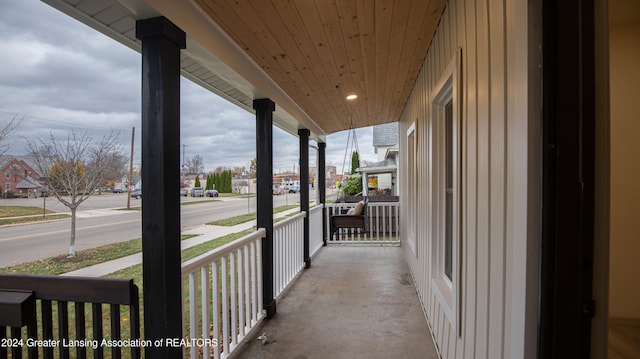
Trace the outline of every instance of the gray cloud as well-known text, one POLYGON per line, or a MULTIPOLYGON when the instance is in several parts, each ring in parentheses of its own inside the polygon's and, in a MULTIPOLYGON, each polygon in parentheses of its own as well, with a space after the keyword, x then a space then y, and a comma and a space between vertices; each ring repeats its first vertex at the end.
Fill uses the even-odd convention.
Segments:
MULTIPOLYGON (((99 137, 111 129, 120 129, 122 147, 128 151, 132 127, 136 127, 135 163, 140 163, 140 55, 69 17, 36 0, 0 0, 0 46, 4 49, 0 60, 0 126, 13 116, 26 117, 16 133, 17 137, 46 136, 50 133, 63 139, 71 128, 85 130, 99 137)), ((218 97, 186 79, 181 80, 181 141, 184 145, 186 160, 198 154, 203 157, 206 171, 221 167, 248 166, 255 153, 255 119, 254 115, 218 97)), ((274 128, 274 171, 289 170, 298 165, 298 138, 274 128)), ((342 168, 347 137, 347 131, 327 136, 327 164, 342 168)), ((362 160, 375 161, 372 146, 372 129, 357 129, 357 136, 362 160)), ((19 140, 10 152, 17 155, 26 153, 24 147, 19 140)), ((315 165, 315 153, 311 151, 311 165, 315 165)))

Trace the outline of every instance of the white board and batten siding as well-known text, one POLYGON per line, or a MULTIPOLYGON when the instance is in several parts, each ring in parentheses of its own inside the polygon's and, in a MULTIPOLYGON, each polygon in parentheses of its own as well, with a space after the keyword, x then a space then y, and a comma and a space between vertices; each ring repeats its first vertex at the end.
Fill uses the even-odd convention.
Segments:
POLYGON ((442 358, 535 358, 535 308, 537 277, 535 273, 537 258, 530 246, 537 232, 530 225, 534 210, 530 189, 538 185, 531 178, 538 169, 530 164, 535 158, 531 151, 537 144, 528 113, 528 66, 534 66, 528 58, 527 2, 523 0, 450 0, 445 10, 423 66, 400 122, 400 174, 402 188, 408 188, 411 183, 407 177, 414 170, 416 175, 416 193, 401 192, 401 211, 406 214, 415 209, 416 219, 412 221, 406 216, 401 217, 402 229, 415 224, 415 239, 411 238, 411 229, 403 230, 402 243, 427 319, 442 358), (437 165, 432 103, 436 89, 447 67, 459 55, 459 130, 457 136, 459 143, 459 231, 457 259, 458 275, 453 287, 457 288, 456 318, 453 323, 443 308, 441 300, 434 292, 431 281, 434 217, 439 216, 432 190, 437 165), (408 138, 403 135, 415 128, 415 155, 407 156, 408 138), (407 164, 407 158, 415 158, 415 164, 407 164))

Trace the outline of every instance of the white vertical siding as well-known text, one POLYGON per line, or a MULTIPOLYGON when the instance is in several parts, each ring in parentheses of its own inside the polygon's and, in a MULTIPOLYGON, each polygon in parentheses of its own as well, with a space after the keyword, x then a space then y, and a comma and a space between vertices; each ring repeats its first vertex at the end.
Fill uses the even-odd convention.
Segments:
MULTIPOLYGON (((407 151, 406 130, 415 122, 416 129, 417 193, 402 191, 401 198, 404 213, 416 203, 416 231, 417 235, 416 254, 407 246, 403 246, 428 321, 442 358, 526 358, 524 335, 535 335, 535 331, 525 330, 525 313, 517 313, 532 308, 525 303, 527 291, 536 279, 530 275, 532 265, 527 267, 528 218, 532 215, 527 211, 528 189, 527 174, 531 174, 527 150, 532 148, 527 116, 527 2, 523 0, 450 0, 443 14, 422 70, 417 80, 400 122, 401 151, 407 151), (435 166, 432 162, 434 135, 431 119, 431 103, 434 87, 459 49, 463 52, 460 66, 461 84, 461 125, 459 139, 462 143, 460 163, 461 169, 461 222, 458 317, 461 325, 458 331, 447 318, 430 286, 430 268, 433 219, 440 209, 433 206, 432 179, 435 166)), ((407 156, 403 155, 400 174, 403 188, 407 188, 407 156)), ((403 226, 408 225, 403 215, 403 226)))

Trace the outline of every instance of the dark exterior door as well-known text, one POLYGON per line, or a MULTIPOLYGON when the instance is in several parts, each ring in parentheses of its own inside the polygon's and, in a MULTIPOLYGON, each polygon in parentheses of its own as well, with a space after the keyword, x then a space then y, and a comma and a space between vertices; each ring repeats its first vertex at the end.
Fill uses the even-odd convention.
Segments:
POLYGON ((591 321, 595 308, 592 297, 594 222, 594 130, 595 126, 594 17, 594 0, 542 0, 542 57, 543 65, 542 88, 543 136, 542 161, 543 177, 541 261, 541 284, 538 358, 588 358, 590 354, 590 337, 591 321))

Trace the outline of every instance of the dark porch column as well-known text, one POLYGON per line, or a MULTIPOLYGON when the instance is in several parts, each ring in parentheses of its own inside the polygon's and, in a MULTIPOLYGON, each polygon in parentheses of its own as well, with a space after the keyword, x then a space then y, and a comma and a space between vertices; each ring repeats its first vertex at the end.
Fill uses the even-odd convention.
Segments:
POLYGON ((256 112, 256 149, 257 171, 256 175, 257 179, 257 228, 264 228, 266 231, 266 235, 263 241, 262 248, 263 290, 263 306, 267 313, 267 318, 272 318, 276 313, 276 300, 274 296, 273 269, 273 194, 272 190, 273 172, 273 166, 272 162, 273 154, 272 134, 273 112, 275 109, 275 104, 269 99, 257 99, 253 101, 253 107, 256 112))
POLYGON ((317 189, 316 189, 319 193, 320 202, 322 206, 322 231, 323 235, 322 236, 324 245, 326 246, 327 239, 326 232, 326 210, 324 206, 326 202, 326 159, 325 155, 326 149, 326 143, 318 143, 318 180, 317 189))
MULTIPOLYGON (((180 50, 186 47, 186 34, 163 16, 136 22, 136 37, 142 41, 142 187, 144 196, 142 218, 143 271, 143 297, 145 306, 144 325, 144 338, 150 340, 169 338, 182 338, 181 297, 180 218, 180 205, 176 190, 179 186, 180 120, 180 50)), ((182 348, 160 348, 151 346, 145 349, 145 357, 150 358, 182 358, 182 348)))
POLYGON ((306 212, 306 216, 304 219, 304 235, 303 252, 305 264, 305 268, 309 268, 311 265, 311 261, 309 253, 309 139, 310 131, 307 129, 298 129, 300 153, 300 210, 306 212))

